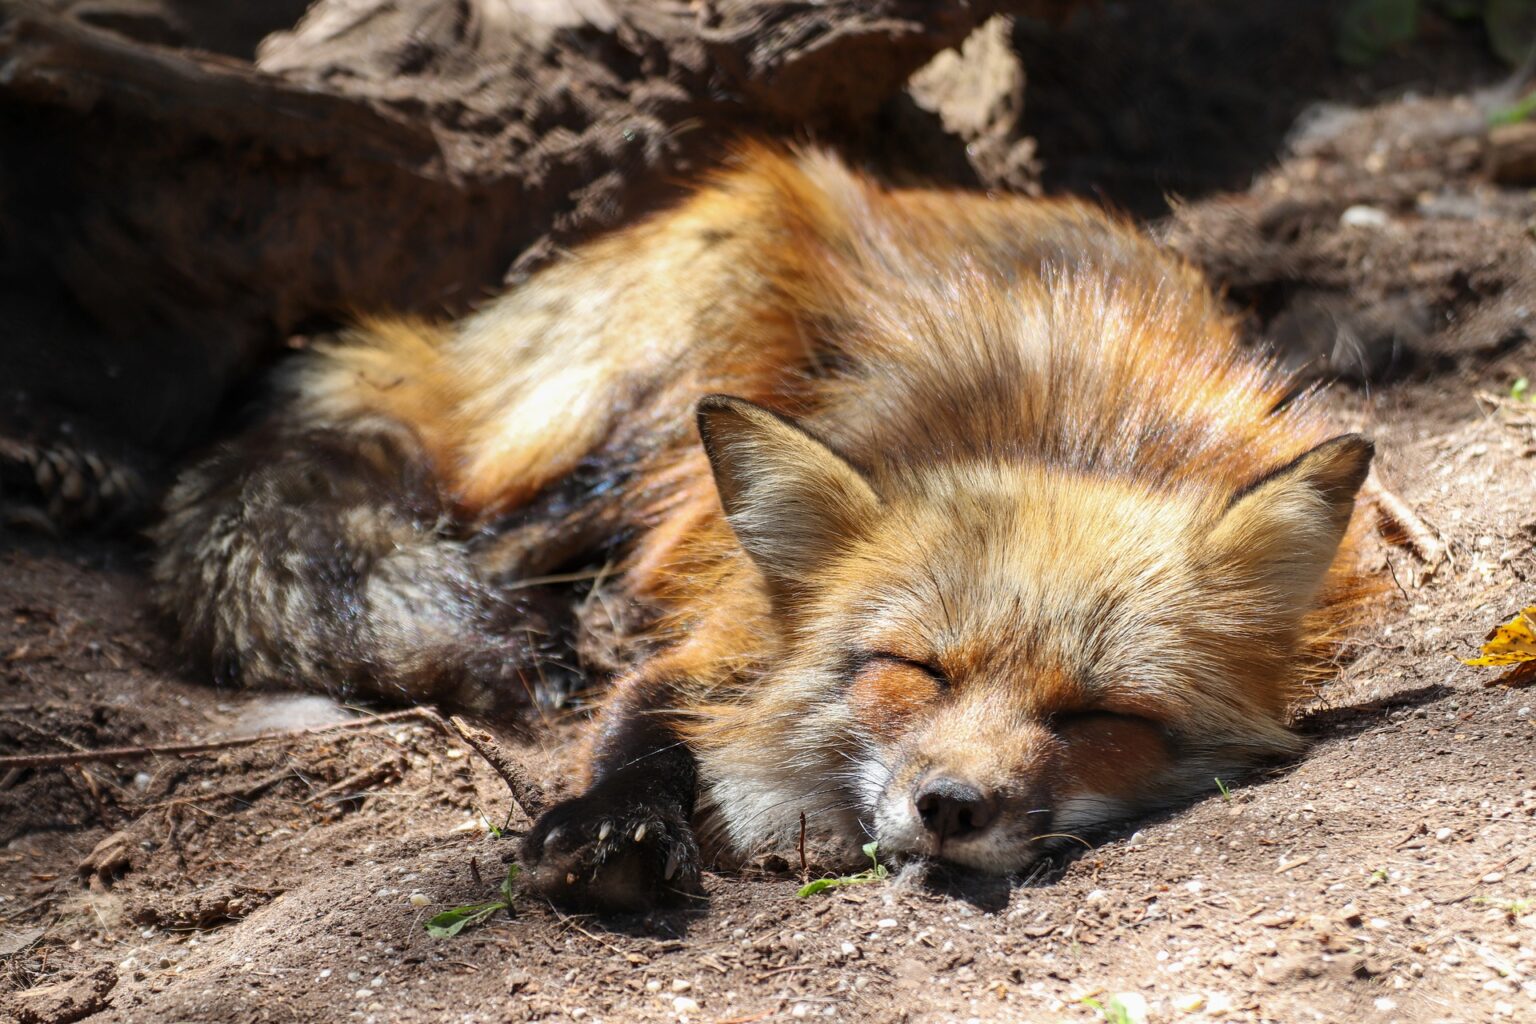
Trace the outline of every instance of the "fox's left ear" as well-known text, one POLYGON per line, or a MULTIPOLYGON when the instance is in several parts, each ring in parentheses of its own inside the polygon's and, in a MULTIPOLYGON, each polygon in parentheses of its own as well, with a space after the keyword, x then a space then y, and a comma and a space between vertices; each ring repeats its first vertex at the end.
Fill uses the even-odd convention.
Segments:
POLYGON ((792 422, 748 401, 723 395, 710 395, 699 401, 698 428, 715 477, 718 493, 729 523, 743 547, 766 576, 777 585, 796 584, 813 576, 878 510, 879 500, 863 476, 829 447, 792 422))
POLYGON ((1207 539, 1209 549, 1222 569, 1267 590, 1275 599, 1298 611, 1313 602, 1341 543, 1354 506, 1354 500, 1367 475, 1374 450, 1371 442, 1359 434, 1347 434, 1328 440, 1252 484, 1233 499, 1207 539))

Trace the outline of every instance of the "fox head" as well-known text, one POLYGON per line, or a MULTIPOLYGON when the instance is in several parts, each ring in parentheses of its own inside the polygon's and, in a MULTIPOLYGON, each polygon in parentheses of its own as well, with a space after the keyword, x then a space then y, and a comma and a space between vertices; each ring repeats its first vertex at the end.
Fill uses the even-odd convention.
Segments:
POLYGON ((700 429, 728 523, 758 572, 773 607, 775 653, 753 699, 759 725, 715 774, 719 814, 738 847, 762 842, 806 805, 843 813, 841 828, 874 837, 883 855, 929 857, 988 872, 1013 872, 1039 857, 1051 840, 1214 785, 1213 776, 1300 745, 1288 728, 1305 615, 1316 606, 1372 457, 1371 443, 1354 434, 1328 440, 1237 491, 1187 482, 1176 486, 1093 475, 1028 461, 976 459, 859 468, 794 422, 742 400, 712 395, 699 406, 700 429))

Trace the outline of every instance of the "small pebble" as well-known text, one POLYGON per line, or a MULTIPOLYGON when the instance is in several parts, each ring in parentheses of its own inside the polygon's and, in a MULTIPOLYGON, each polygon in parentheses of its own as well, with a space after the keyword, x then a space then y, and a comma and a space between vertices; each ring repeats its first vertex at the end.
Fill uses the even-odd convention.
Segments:
POLYGON ((671 983, 671 990, 675 993, 682 993, 687 991, 692 988, 692 983, 686 979, 674 979, 671 983))
POLYGON ((415 907, 425 907, 431 904, 431 900, 420 891, 411 893, 408 899, 410 904, 415 907))
POLYGON ((898 921, 893 918, 886 918, 878 920, 877 927, 884 929, 894 928, 898 926, 898 921))
POLYGON ((1448 842, 1454 835, 1454 830, 1448 827, 1443 827, 1435 831, 1435 839, 1439 842, 1448 842))
POLYGON ((1141 830, 1137 830, 1128 838, 1127 845, 1131 847, 1140 847, 1146 845, 1147 839, 1145 832, 1141 830))
POLYGON ((1388 226, 1390 219, 1384 211, 1368 205, 1359 204, 1348 207, 1340 216, 1340 224, 1345 227, 1372 229, 1380 229, 1388 226))
POLYGON ((660 980, 652 979, 645 982, 645 987, 646 991, 654 993, 660 991, 662 987, 660 980))
POLYGON ((700 1004, 693 998, 685 995, 681 995, 674 998, 673 1003, 673 1007, 675 1012, 681 1015, 696 1013, 700 1011, 700 1004))

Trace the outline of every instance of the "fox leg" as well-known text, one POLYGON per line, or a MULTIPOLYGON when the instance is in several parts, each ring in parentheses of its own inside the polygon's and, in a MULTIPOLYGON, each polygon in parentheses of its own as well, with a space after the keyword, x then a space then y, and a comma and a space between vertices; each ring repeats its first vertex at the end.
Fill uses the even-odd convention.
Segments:
POLYGON ((694 756, 665 712, 676 705, 677 686, 665 673, 634 677, 623 683, 620 698, 608 709, 606 723, 593 747, 593 782, 582 795, 555 805, 543 814, 523 841, 522 856, 533 890, 560 904, 599 911, 637 911, 702 896, 699 849, 691 824, 697 796, 698 774, 694 756))

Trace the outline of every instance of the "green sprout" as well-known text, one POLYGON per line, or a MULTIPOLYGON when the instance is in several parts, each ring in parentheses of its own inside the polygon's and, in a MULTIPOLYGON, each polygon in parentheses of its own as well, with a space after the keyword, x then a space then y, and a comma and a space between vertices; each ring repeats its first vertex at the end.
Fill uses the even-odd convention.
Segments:
POLYGON ((1224 801, 1229 802, 1233 799, 1230 788, 1217 776, 1214 781, 1224 801))
POLYGON ((1139 1014, 1131 1002, 1136 998, 1132 993, 1129 998, 1120 994, 1109 996, 1107 1004, 1090 997, 1085 997, 1079 1002, 1098 1012, 1107 1024, 1145 1024, 1146 1017, 1144 1007, 1139 1014))
POLYGON ((445 938, 454 936, 465 929, 481 924, 500 910, 511 910, 513 898, 513 882, 522 871, 516 863, 508 865, 508 872, 498 888, 502 899, 482 903, 459 906, 442 912, 428 919, 424 926, 427 932, 435 938, 445 938))
POLYGON ((826 890, 842 886, 864 884, 886 880, 889 876, 889 870, 877 860, 877 842, 870 842, 862 847, 863 852, 871 860, 872 868, 851 875, 818 879, 809 883, 798 890, 796 896, 800 898, 806 898, 826 890))

